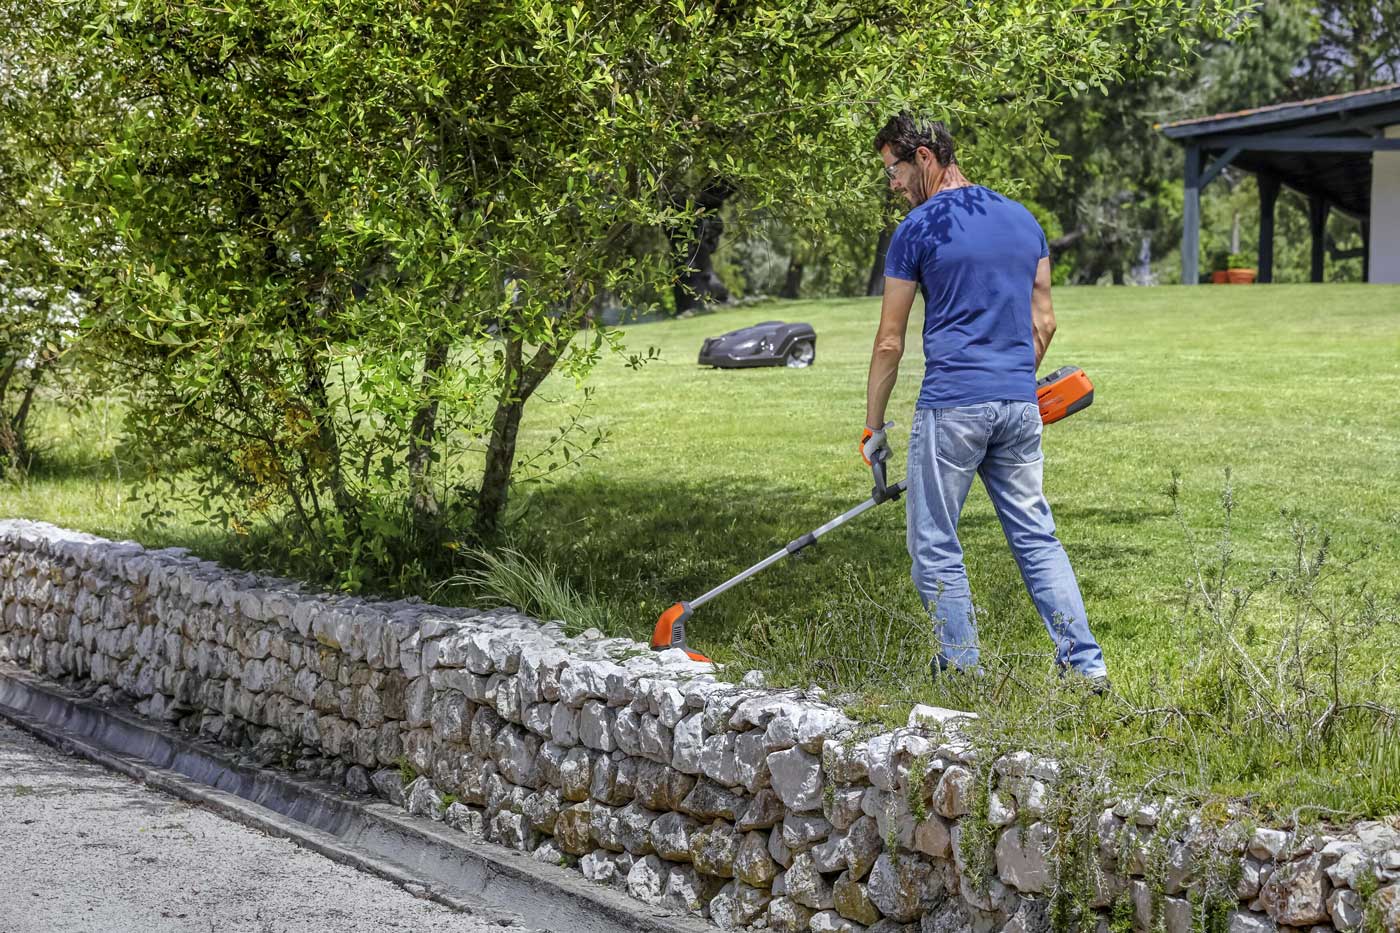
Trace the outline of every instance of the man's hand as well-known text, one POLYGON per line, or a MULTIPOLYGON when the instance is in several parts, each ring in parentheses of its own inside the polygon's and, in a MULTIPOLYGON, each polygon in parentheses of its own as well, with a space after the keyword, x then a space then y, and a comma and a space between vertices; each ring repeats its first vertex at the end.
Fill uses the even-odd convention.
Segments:
POLYGON ((865 427, 859 446, 865 465, 870 466, 878 460, 887 459, 891 453, 886 434, 887 429, 893 425, 893 420, 878 428, 865 427))

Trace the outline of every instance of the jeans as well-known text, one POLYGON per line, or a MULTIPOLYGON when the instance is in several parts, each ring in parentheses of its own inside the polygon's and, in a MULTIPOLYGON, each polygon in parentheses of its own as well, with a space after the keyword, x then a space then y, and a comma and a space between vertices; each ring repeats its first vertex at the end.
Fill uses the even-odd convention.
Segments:
POLYGON ((1056 663, 1090 677, 1107 674, 1102 653, 1090 630, 1080 590, 1066 553, 1056 535, 1050 509, 1043 493, 1042 423, 1037 405, 1025 402, 1000 401, 952 408, 916 410, 908 457, 907 545, 912 561, 912 579, 941 639, 937 667, 971 671, 979 666, 977 627, 962 551, 955 531, 975 474, 981 476, 1033 602, 1055 646, 1056 663))

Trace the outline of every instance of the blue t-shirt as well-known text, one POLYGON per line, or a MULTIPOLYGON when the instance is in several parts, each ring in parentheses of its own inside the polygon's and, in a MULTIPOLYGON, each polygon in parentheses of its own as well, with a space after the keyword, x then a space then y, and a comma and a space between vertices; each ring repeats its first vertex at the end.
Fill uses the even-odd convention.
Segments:
POLYGON ((1035 402, 1035 355, 1030 300, 1039 259, 1048 256, 1047 240, 1037 221, 1023 205, 982 186, 973 185, 939 192, 911 211, 896 229, 887 252, 885 276, 919 283, 925 300, 924 347, 927 368, 916 407, 923 409, 950 407, 1000 400, 1035 402))

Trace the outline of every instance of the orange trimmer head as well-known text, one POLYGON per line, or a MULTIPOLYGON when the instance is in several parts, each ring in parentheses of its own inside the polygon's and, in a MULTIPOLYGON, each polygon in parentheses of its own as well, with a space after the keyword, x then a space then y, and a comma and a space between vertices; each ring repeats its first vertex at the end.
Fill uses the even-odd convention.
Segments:
POLYGON ((685 642, 685 621, 693 614, 689 602, 681 601, 670 607, 661 614, 654 628, 651 644, 653 650, 661 651, 676 648, 683 650, 693 661, 710 662, 709 658, 686 647, 685 642))

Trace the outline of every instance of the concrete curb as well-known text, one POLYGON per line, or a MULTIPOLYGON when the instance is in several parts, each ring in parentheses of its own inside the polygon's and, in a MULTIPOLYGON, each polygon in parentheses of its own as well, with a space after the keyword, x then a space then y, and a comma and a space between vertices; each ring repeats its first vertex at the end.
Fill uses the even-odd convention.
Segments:
POLYGON ((580 933, 711 933, 716 928, 697 919, 664 914, 617 891, 588 882, 573 871, 540 862, 512 850, 467 838, 464 834, 391 805, 350 795, 324 782, 306 780, 257 765, 208 740, 193 737, 120 708, 108 707, 10 665, 0 665, 0 715, 40 740, 268 834, 284 838, 335 861, 389 880, 414 894, 494 923, 580 933))

